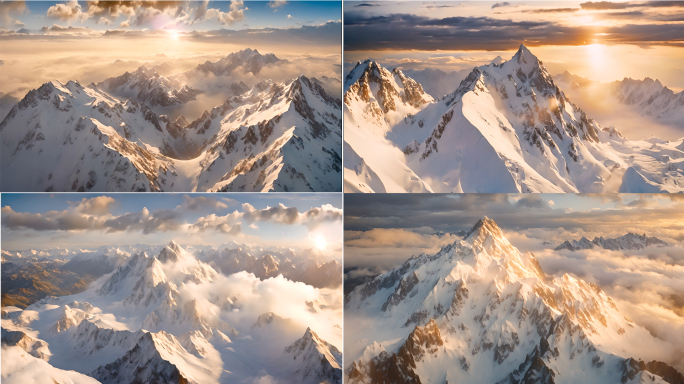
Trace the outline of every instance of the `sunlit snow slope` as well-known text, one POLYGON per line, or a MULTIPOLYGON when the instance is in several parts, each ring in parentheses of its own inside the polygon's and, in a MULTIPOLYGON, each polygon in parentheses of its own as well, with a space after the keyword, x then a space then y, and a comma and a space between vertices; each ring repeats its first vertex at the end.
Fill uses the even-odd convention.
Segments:
POLYGON ((345 132, 344 191, 355 192, 677 192, 684 191, 684 141, 670 142, 660 140, 628 141, 613 127, 603 127, 570 101, 556 85, 542 63, 522 44, 517 53, 508 61, 497 61, 474 69, 453 92, 436 101, 424 92, 421 86, 398 70, 390 71, 369 60, 356 66, 346 78, 344 100, 345 132))

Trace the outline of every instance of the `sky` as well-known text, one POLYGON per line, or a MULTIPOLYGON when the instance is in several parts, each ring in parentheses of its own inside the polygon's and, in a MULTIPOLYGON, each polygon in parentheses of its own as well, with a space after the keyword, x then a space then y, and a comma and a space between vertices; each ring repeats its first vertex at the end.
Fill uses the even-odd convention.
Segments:
POLYGON ((503 231, 508 240, 522 252, 533 252, 548 276, 561 276, 566 273, 596 284, 614 299, 623 315, 645 327, 654 335, 678 345, 679 354, 669 363, 684 371, 684 265, 684 196, 677 194, 526 194, 345 194, 345 248, 344 252, 345 286, 358 284, 399 265, 413 255, 437 253, 444 245, 459 241, 461 237, 450 233, 470 229, 483 215, 493 219, 503 231), (621 252, 597 249, 574 252, 552 249, 566 240, 578 240, 584 236, 591 240, 595 237, 613 238, 629 232, 654 236, 668 243, 666 247, 651 247, 638 251, 621 252))
POLYGON ((189 70, 206 61, 216 61, 230 53, 247 48, 257 49, 262 53, 273 53, 281 59, 290 60, 292 68, 282 69, 288 72, 284 77, 296 77, 305 70, 307 76, 323 76, 340 77, 341 48, 341 3, 334 1, 95 1, 82 2, 2 1, 0 7, 0 96, 6 93, 19 100, 30 90, 52 80, 62 81, 77 80, 83 84, 101 81, 136 69, 142 65, 154 66, 165 62, 171 65, 172 73, 161 73, 165 76, 189 70))
POLYGON ((419 1, 397 2, 377 1, 357 2, 347 1, 344 10, 345 38, 345 74, 356 61, 370 57, 392 66, 408 69, 438 68, 447 72, 471 68, 488 63, 498 55, 508 60, 522 42, 542 61, 552 74, 559 74, 567 70, 576 75, 604 82, 609 82, 629 77, 640 79, 647 77, 657 78, 665 85, 676 91, 684 90, 684 43, 681 38, 684 34, 684 1, 630 2, 555 2, 541 1, 519 2, 446 1, 440 2, 419 1))
POLYGON ((231 242, 268 246, 274 245, 307 248, 322 247, 322 251, 340 254, 342 235, 341 195, 337 194, 295 194, 291 195, 233 194, 229 197, 215 194, 115 194, 1 194, 2 250, 38 250, 56 247, 69 248, 93 248, 101 246, 144 244, 163 245, 173 240, 182 245, 218 245, 231 242))

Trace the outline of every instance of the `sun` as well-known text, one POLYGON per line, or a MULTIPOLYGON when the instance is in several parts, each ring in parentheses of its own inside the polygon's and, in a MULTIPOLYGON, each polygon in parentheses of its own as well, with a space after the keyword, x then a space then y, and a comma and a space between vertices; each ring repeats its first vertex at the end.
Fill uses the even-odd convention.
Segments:
POLYGON ((319 250, 325 250, 325 249, 327 245, 327 241, 323 236, 319 235, 318 235, 313 239, 314 241, 314 246, 319 250))
POLYGON ((178 32, 175 30, 170 30, 168 31, 170 39, 176 41, 174 40, 178 40, 179 36, 178 32))

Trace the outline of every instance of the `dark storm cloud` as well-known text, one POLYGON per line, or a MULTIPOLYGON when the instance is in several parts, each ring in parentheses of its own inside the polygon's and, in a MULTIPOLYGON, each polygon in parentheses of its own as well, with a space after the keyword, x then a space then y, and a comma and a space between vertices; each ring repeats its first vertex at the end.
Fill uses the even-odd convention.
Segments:
MULTIPOLYGON (((627 43, 641 45, 661 45, 684 46, 681 38, 684 34, 684 25, 674 24, 665 26, 656 24, 615 26, 609 27, 583 26, 571 27, 548 21, 517 21, 496 19, 488 17, 459 17, 433 18, 409 14, 394 14, 378 16, 369 16, 361 12, 350 11, 345 14, 345 50, 350 51, 373 50, 419 50, 423 51, 436 50, 506 50, 515 49, 522 42, 531 47, 549 45, 581 45, 594 38, 596 33, 603 33, 602 41, 607 44, 627 43)), ((641 19, 636 13, 632 18, 641 19)))

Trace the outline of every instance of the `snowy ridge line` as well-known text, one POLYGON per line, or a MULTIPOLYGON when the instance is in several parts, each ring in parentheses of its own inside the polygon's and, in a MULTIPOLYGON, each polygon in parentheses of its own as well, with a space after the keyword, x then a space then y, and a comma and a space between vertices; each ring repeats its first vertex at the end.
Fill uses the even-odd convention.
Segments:
POLYGON ((484 216, 463 239, 446 246, 434 255, 423 254, 412 257, 401 265, 356 288, 345 297, 345 314, 348 326, 345 335, 345 382, 351 384, 377 382, 408 383, 569 383, 586 382, 625 383, 682 383, 684 376, 665 362, 673 357, 667 343, 654 337, 644 328, 625 318, 610 297, 594 284, 566 275, 559 277, 547 277, 533 253, 523 253, 510 244, 494 221, 484 216), (356 318, 362 325, 354 328, 356 318))
POLYGON ((653 138, 645 141, 627 141, 615 127, 601 125, 568 99, 541 62, 522 44, 517 52, 509 61, 497 60, 472 70, 454 91, 437 99, 424 92, 423 87, 398 69, 389 70, 370 60, 357 64, 345 78, 344 110, 345 130, 344 186, 346 192, 529 192, 533 193, 554 192, 684 192, 684 141, 670 142, 653 138))
MULTIPOLYGON (((193 99, 197 92, 184 86, 179 88, 155 71, 143 68, 87 87, 75 81, 66 82, 52 81, 30 92, 11 110, 0 124, 2 146, 0 190, 9 191, 262 191, 341 191, 341 149, 342 137, 340 101, 328 95, 318 79, 310 79, 303 75, 279 84, 266 79, 249 89, 243 84, 237 84, 225 93, 229 95, 223 104, 205 112, 193 122, 181 115, 174 119, 154 112, 154 105, 173 106, 193 99), (107 92, 127 97, 121 101, 107 92)), ((184 83, 207 71, 220 76, 228 74, 238 66, 249 67, 256 75, 263 66, 274 65, 282 61, 271 54, 263 55, 248 49, 214 63, 208 62, 189 72, 181 74, 174 81, 184 83)))

